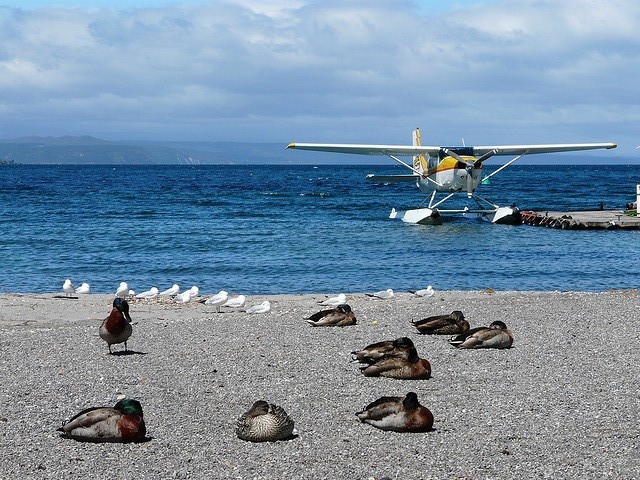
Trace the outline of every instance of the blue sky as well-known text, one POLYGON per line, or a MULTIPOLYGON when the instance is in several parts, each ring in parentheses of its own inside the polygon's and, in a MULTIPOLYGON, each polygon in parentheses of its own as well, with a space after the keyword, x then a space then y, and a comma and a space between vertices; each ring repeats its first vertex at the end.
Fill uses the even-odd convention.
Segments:
MULTIPOLYGON (((80 0, 55 0, 51 1, 43 0, 21 0, 16 1, 4 1, 0 4, 19 8, 30 9, 54 6, 72 8, 84 7, 85 8, 102 8, 119 9, 134 8, 157 7, 180 3, 181 2, 167 1, 139 0, 135 1, 117 0, 88 0, 84 1, 80 0)), ((207 3, 204 1, 193 1, 190 3, 207 3)))
MULTIPOLYGON (((211 0, 192 0, 187 2, 176 0, 64 0, 58 0, 54 1, 42 0, 19 0, 15 1, 2 1, 0 5, 26 9, 31 9, 54 6, 73 8, 83 7, 86 8, 107 8, 116 10, 120 9, 143 8, 154 8, 172 5, 177 5, 186 3, 197 4, 201 4, 212 3, 211 0)), ((431 12, 453 10, 463 7, 468 4, 480 4, 483 0, 417 0, 413 2, 422 10, 431 12)))
POLYGON ((112 140, 159 140, 289 142, 409 143, 411 130, 419 125, 426 144, 487 144, 611 141, 619 143, 616 155, 640 156, 640 98, 636 86, 640 73, 640 3, 635 0, 457 0, 453 1, 369 0, 325 0, 129 1, 121 0, 0 1, 0 139, 31 135, 90 135, 112 140))

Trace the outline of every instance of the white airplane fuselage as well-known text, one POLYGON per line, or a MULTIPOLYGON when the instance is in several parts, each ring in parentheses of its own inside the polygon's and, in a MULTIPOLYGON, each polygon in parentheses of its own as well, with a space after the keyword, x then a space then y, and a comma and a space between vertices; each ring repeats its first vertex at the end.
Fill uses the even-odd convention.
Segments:
MULTIPOLYGON (((475 168, 469 173, 465 166, 452 157, 446 157, 441 160, 437 157, 428 157, 428 167, 421 176, 416 175, 417 179, 416 184, 422 193, 428 194, 434 191, 441 193, 449 193, 463 191, 467 191, 469 184, 468 176, 470 173, 472 180, 472 192, 476 189, 481 182, 482 178, 482 166, 480 165, 475 168)), ((475 157, 469 157, 463 156, 464 160, 474 161, 475 157)))

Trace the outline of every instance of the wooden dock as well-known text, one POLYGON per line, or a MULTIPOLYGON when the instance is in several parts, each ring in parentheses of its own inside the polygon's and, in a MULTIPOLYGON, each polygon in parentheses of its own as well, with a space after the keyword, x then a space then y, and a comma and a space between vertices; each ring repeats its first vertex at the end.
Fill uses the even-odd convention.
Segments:
POLYGON ((593 211, 569 211, 565 212, 555 211, 543 211, 539 212, 531 211, 522 211, 521 214, 523 223, 527 225, 551 228, 573 230, 585 230, 596 229, 617 230, 640 229, 640 219, 637 215, 635 210, 631 211, 617 210, 597 210, 593 211))

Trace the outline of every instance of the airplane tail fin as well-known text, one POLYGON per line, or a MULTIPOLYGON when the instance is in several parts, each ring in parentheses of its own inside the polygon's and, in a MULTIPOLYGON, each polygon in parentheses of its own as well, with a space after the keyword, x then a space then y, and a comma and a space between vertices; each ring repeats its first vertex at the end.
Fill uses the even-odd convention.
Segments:
MULTIPOLYGON (((424 173, 427 169, 427 165, 425 155, 421 154, 422 155, 415 155, 413 158, 413 167, 421 173, 424 173)), ((421 141, 419 128, 416 128, 413 132, 413 146, 422 146, 421 141)))

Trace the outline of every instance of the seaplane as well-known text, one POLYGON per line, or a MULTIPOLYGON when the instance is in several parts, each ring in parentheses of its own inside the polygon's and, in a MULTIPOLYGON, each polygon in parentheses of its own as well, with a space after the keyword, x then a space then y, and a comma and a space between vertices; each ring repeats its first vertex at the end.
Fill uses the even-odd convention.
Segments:
POLYGON ((445 214, 461 214, 473 216, 498 224, 522 224, 520 212, 516 206, 500 206, 475 193, 480 185, 488 183, 489 179, 514 163, 525 155, 616 148, 617 144, 611 143, 541 144, 528 145, 464 146, 423 146, 421 142, 420 131, 417 127, 412 134, 412 146, 390 145, 345 144, 291 143, 286 148, 292 149, 336 153, 386 156, 408 169, 411 173, 400 175, 382 175, 368 174, 366 179, 373 182, 413 182, 426 197, 416 209, 411 209, 401 212, 392 207, 389 217, 413 224, 441 224, 445 214), (458 194, 466 194, 472 208, 442 209, 443 203, 458 194), (487 175, 483 175, 483 163, 489 159, 498 156, 512 156, 514 157, 487 175), (411 165, 398 157, 413 157, 411 165))

